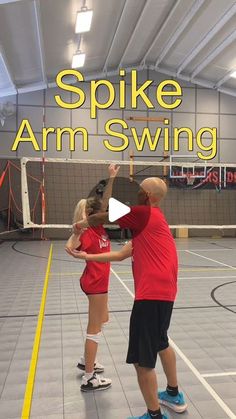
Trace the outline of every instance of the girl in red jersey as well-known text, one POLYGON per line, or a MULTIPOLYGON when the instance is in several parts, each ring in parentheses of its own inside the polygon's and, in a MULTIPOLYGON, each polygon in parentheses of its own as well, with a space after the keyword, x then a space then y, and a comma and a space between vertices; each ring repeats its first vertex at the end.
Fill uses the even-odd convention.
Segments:
MULTIPOLYGON (((91 261, 88 261, 80 280, 81 289, 87 296, 89 303, 89 315, 84 355, 80 360, 78 364, 79 369, 85 370, 85 374, 82 378, 81 391, 87 391, 108 389, 111 385, 111 380, 106 378, 99 377, 96 373, 104 371, 104 367, 96 361, 96 356, 100 334, 101 334, 102 325, 108 321, 108 293, 110 266, 109 262, 100 263, 91 261)), ((100 225, 97 227, 91 227, 84 229, 78 234, 72 234, 66 245, 66 250, 70 255, 75 249, 89 253, 104 253, 110 251, 110 243, 104 227, 100 225)), ((109 172, 110 177, 102 199, 96 198, 91 198, 79 201, 75 209, 73 223, 77 222, 85 218, 90 215, 107 210, 109 198, 111 197, 113 184, 115 178, 120 168, 114 165, 109 165, 109 172)))

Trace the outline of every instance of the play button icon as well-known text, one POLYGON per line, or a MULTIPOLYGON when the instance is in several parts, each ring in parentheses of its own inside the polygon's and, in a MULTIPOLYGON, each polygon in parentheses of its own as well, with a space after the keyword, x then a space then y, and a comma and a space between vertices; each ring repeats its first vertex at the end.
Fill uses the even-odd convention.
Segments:
MULTIPOLYGON (((140 203, 140 184, 134 179, 131 181, 126 167, 121 165, 120 172, 123 176, 116 177, 113 185, 112 196, 109 200, 108 215, 109 222, 119 226, 119 219, 129 213, 131 213, 134 208, 143 204, 140 203)), ((96 183, 91 190, 88 197, 95 197, 101 200, 103 199, 105 190, 109 179, 105 177, 107 168, 104 165, 102 175, 96 179, 96 183)), ((143 231, 148 223, 151 212, 151 206, 144 206, 142 212, 144 213, 135 221, 138 228, 134 233, 136 235, 143 231)), ((106 230, 111 231, 111 236, 115 236, 114 229, 110 226, 106 226, 106 230)), ((143 170, 140 169, 141 171, 139 179, 140 183, 145 177, 143 174, 143 170)), ((128 226, 126 228, 132 232, 132 228, 128 226)), ((96 170, 100 173, 98 169, 96 170)))
POLYGON ((130 207, 124 204, 116 199, 112 198, 110 198, 109 201, 109 221, 112 222, 113 222, 127 214, 131 211, 130 207))

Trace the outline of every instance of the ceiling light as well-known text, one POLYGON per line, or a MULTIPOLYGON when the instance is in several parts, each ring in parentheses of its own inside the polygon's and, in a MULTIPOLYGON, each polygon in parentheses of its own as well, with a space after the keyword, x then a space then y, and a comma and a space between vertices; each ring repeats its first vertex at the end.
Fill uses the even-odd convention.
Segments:
POLYGON ((233 71, 230 75, 231 77, 236 78, 236 71, 233 71))
POLYGON ((75 52, 77 53, 73 55, 72 64, 72 68, 79 68, 84 66, 85 58, 85 53, 81 53, 79 50, 78 52, 75 52))
POLYGON ((76 24, 75 33, 82 33, 90 31, 92 19, 93 14, 93 10, 89 9, 86 8, 88 7, 83 7, 82 6, 81 11, 77 12, 76 24))

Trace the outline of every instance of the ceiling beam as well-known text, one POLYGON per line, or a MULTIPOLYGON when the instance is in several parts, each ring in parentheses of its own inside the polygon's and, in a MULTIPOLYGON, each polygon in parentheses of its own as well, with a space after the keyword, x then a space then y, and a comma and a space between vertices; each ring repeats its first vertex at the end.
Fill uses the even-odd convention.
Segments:
POLYGON ((222 16, 221 16, 219 20, 214 26, 204 37, 198 44, 197 46, 194 46, 190 53, 182 62, 179 67, 176 74, 180 74, 186 67, 197 55, 207 44, 226 24, 235 14, 236 12, 236 4, 235 4, 222 16))
POLYGON ((42 33, 41 17, 40 8, 40 4, 39 0, 34 0, 33 5, 35 17, 36 25, 36 31, 38 40, 39 54, 40 62, 41 66, 42 80, 46 85, 47 83, 47 79, 45 65, 45 60, 44 45, 42 33))
POLYGON ((216 48, 196 67, 191 75, 191 79, 192 79, 198 74, 212 61, 234 41, 236 40, 236 30, 235 30, 216 48))
MULTIPOLYGON (((191 81, 190 77, 182 74, 178 76, 175 72, 168 69, 169 68, 160 67, 157 72, 171 76, 178 79, 193 83, 200 86, 213 89, 218 91, 232 96, 236 96, 236 89, 217 89, 214 83, 208 80, 200 79, 198 78, 191 81)), ((108 77, 119 76, 119 68, 109 70, 108 72, 99 72, 91 73, 86 76, 84 81, 89 81, 98 79, 102 79, 108 77)), ((128 67, 124 68, 127 74, 133 70, 139 71, 144 69, 148 70, 149 69, 157 71, 154 64, 148 66, 142 67, 144 66, 136 66, 128 67)), ((67 84, 76 84, 77 82, 75 78, 67 78, 66 80, 67 84)), ((57 87, 56 81, 52 81, 47 84, 49 88, 57 87)))
POLYGON ((228 80, 229 80, 233 71, 235 71, 235 67, 234 69, 232 69, 226 73, 224 77, 221 78, 215 85, 216 88, 220 87, 223 84, 228 80))
POLYGON ((5 54, 2 48, 0 46, 0 67, 1 75, 5 83, 6 80, 6 87, 0 89, 0 94, 4 96, 3 92, 7 93, 7 95, 15 95, 17 92, 17 90, 13 80, 5 54))
POLYGON ((2 89, 0 89, 0 98, 2 98, 10 96, 15 96, 17 93, 17 91, 10 88, 11 89, 6 88, 6 89, 4 88, 2 89))
POLYGON ((151 65, 147 67, 152 70, 155 70, 163 74, 165 74, 171 76, 180 80, 182 80, 204 87, 213 89, 215 87, 215 83, 208 80, 197 78, 193 80, 191 80, 191 77, 183 74, 177 75, 177 73, 175 71, 165 67, 159 67, 158 70, 156 69, 155 65, 151 65))
POLYGON ((141 64, 145 66, 146 62, 146 59, 152 49, 157 42, 162 33, 167 26, 169 22, 169 21, 175 12, 179 5, 182 0, 177 0, 174 5, 168 13, 163 22, 160 29, 159 29, 152 42, 142 59, 141 64))
POLYGON ((158 68, 159 65, 163 60, 174 44, 180 36, 191 21, 203 4, 204 4, 205 0, 195 0, 194 4, 185 16, 178 27, 178 28, 169 39, 167 43, 161 52, 155 63, 155 67, 158 68))
POLYGON ((143 16, 146 11, 146 10, 150 4, 152 0, 147 0, 137 21, 131 36, 127 45, 126 46, 119 63, 118 66, 118 68, 120 68, 122 67, 124 58, 132 42, 135 37, 139 26, 142 20, 143 16))
POLYGON ((17 89, 19 94, 26 93, 28 93, 40 90, 46 89, 49 86, 46 83, 42 82, 35 82, 37 83, 28 84, 24 86, 20 87, 17 89))
MULTIPOLYGON (((197 78, 198 79, 191 80, 191 78, 187 76, 182 74, 178 75, 173 71, 170 70, 166 68, 160 68, 159 67, 158 72, 169 75, 175 78, 186 81, 190 82, 203 87, 210 88, 217 91, 231 96, 236 97, 236 89, 218 88, 216 87, 215 83, 214 83, 210 81, 197 78)), ((155 69, 155 66, 151 66, 148 68, 155 69)))
POLYGON ((116 28, 110 45, 108 53, 106 57, 106 59, 103 68, 103 72, 105 72, 107 71, 107 67, 112 50, 116 39, 116 37, 119 31, 123 18, 124 17, 127 6, 129 0, 125 0, 125 1, 121 14, 119 18, 118 24, 116 28))
MULTIPOLYGON (((219 89, 215 88, 215 83, 211 81, 198 78, 191 80, 190 76, 183 75, 177 76, 176 72, 172 71, 167 68, 163 67, 156 69, 155 65, 146 65, 145 67, 141 66, 125 67, 124 68, 127 74, 128 73, 135 69, 138 71, 145 69, 149 69, 157 71, 163 74, 165 74, 177 79, 186 81, 200 86, 218 91, 232 96, 236 96, 236 89, 219 89)), ((88 74, 88 76, 85 76, 85 81, 88 81, 96 79, 100 79, 106 77, 119 75, 119 69, 115 69, 111 70, 106 73, 98 73, 88 74)), ((70 82, 75 85, 76 81, 74 80, 70 82)), ((54 87, 55 83, 51 86, 54 87)), ((69 83, 69 80, 66 81, 69 83)))
POLYGON ((229 95, 236 97, 236 90, 224 88, 220 88, 216 90, 220 91, 218 92, 229 95))

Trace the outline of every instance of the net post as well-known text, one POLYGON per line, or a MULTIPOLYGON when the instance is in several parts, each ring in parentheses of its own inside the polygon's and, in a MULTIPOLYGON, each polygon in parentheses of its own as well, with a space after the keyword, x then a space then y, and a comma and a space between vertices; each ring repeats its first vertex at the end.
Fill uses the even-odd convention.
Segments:
MULTIPOLYGON (((46 207, 45 188, 45 152, 43 149, 42 162, 42 182, 41 189, 42 207, 41 215, 42 217, 42 224, 45 225, 46 223, 46 207)), ((44 92, 44 97, 43 116, 43 130, 45 127, 45 90, 44 92)), ((44 228, 42 228, 41 233, 41 240, 47 240, 45 236, 45 232, 44 228)))
POLYGON ((28 159, 24 157, 25 158, 21 158, 21 186, 22 202, 23 222, 24 229, 25 228, 29 228, 32 223, 31 224, 30 207, 29 203, 28 184, 27 179, 26 166, 28 159))

